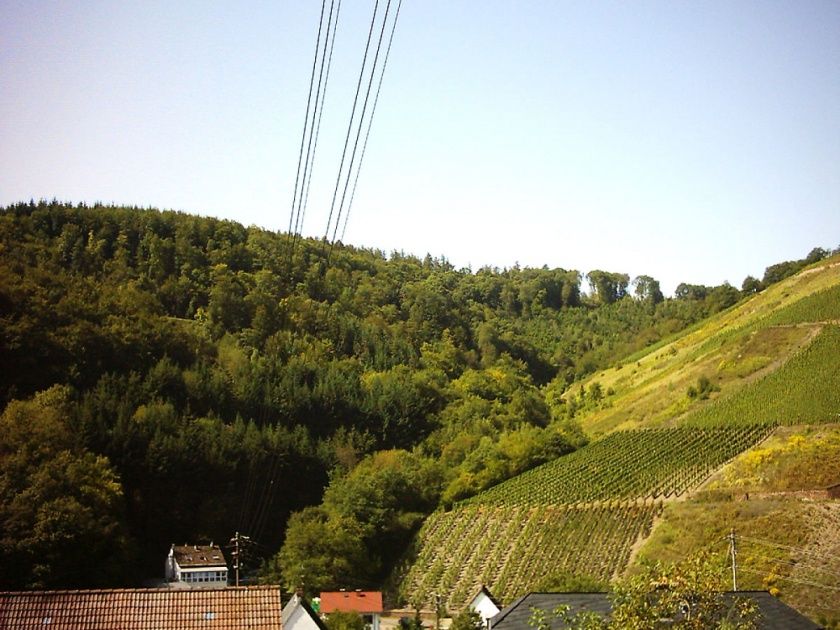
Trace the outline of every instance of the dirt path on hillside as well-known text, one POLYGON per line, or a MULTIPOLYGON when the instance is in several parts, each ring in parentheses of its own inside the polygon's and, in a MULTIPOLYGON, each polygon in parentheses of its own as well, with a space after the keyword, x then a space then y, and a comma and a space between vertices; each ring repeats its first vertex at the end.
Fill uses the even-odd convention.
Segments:
MULTIPOLYGON (((740 379, 737 389, 733 391, 727 391, 712 397, 706 404, 710 405, 729 396, 737 395, 738 391, 776 371, 813 342, 822 331, 825 325, 831 322, 811 322, 806 323, 775 326, 771 328, 810 328, 808 332, 791 350, 787 355, 777 358, 762 368, 740 379)), ((667 426, 679 426, 695 412, 698 408, 690 408, 666 421, 667 426)), ((707 360, 711 353, 706 355, 707 360)))
POLYGON ((793 349, 787 356, 781 357, 773 361, 763 368, 741 379, 741 385, 739 389, 754 382, 767 375, 776 371, 813 342, 816 337, 823 331, 824 324, 820 322, 807 323, 776 326, 776 328, 810 328, 808 333, 793 349))
POLYGON ((813 342, 818 335, 823 331, 824 323, 806 323, 791 325, 793 327, 811 327, 808 333, 803 339, 786 357, 782 357, 775 360, 765 367, 748 376, 743 379, 741 388, 754 382, 767 375, 776 371, 813 342))
POLYGON ((835 267, 840 266, 840 262, 836 262, 823 265, 814 268, 801 271, 798 275, 802 276, 806 276, 812 274, 824 271, 835 267))
POLYGON ((641 549, 647 541, 652 535, 656 528, 664 519, 664 511, 666 504, 676 502, 686 501, 694 496, 707 485, 713 479, 717 477, 724 468, 736 458, 754 448, 761 446, 775 434, 777 429, 773 429, 761 440, 748 449, 737 454, 722 464, 713 471, 694 488, 676 496, 671 496, 660 500, 661 507, 654 517, 650 529, 647 533, 641 532, 636 540, 631 547, 630 554, 627 563, 622 571, 613 577, 620 577, 620 574, 626 574, 629 569, 633 564, 641 549))
MULTIPOLYGON (((786 498, 797 499, 807 501, 821 501, 831 499, 827 490, 789 490, 791 491, 743 492, 741 500, 786 498)), ((737 495, 734 491, 732 495, 737 495)))
POLYGON ((646 532, 642 531, 634 542, 630 549, 630 553, 626 565, 621 569, 616 571, 612 578, 613 580, 621 577, 625 575, 633 565, 640 551, 644 545, 651 536, 655 529, 664 519, 664 505, 654 516, 650 529, 646 532))

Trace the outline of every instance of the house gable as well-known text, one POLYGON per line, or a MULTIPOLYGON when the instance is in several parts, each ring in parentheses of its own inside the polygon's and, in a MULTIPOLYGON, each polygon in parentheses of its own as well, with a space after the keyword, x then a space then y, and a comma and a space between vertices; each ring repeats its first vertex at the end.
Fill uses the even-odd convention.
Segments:
POLYGON ((282 620, 284 630, 327 630, 326 626, 305 599, 295 594, 284 607, 282 611, 282 620))
POLYGON ((489 591, 486 586, 482 585, 481 589, 478 591, 469 604, 469 608, 478 613, 483 620, 486 627, 489 626, 489 621, 501 611, 501 606, 489 591))

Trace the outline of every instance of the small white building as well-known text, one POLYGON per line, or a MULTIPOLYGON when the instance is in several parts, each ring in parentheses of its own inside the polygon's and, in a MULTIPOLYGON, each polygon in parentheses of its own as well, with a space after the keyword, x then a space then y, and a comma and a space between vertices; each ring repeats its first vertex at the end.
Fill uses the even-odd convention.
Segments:
POLYGON ((228 568, 223 553, 219 547, 212 543, 208 545, 172 545, 165 564, 165 574, 167 582, 191 588, 216 588, 228 586, 228 568))
POLYGON ((498 602, 489 591, 486 586, 482 585, 482 587, 469 603, 469 608, 478 613, 481 617, 484 624, 485 628, 490 628, 490 620, 501 611, 501 607, 498 602))
POLYGON ((326 626, 321 620, 318 615, 304 598, 296 593, 292 597, 282 609, 282 622, 283 630, 327 630, 326 626))

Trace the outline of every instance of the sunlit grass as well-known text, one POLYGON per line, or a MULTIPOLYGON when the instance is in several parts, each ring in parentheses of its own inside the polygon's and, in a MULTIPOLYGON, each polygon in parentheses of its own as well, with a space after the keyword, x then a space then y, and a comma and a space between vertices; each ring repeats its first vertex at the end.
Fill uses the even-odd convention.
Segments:
POLYGON ((780 368, 761 379, 746 385, 732 395, 718 400, 688 417, 685 422, 693 426, 709 426, 765 423, 782 424, 807 424, 834 422, 840 421, 840 327, 827 325, 812 343, 799 352, 780 368))

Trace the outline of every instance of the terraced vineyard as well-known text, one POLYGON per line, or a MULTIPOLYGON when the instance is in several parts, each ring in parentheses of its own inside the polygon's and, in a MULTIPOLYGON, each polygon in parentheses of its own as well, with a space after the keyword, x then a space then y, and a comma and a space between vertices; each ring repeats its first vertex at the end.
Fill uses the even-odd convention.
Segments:
POLYGON ((622 572, 627 565, 634 543, 648 533, 663 501, 695 487, 723 463, 759 442, 773 430, 769 425, 732 428, 694 428, 686 427, 616 432, 580 450, 518 476, 457 505, 452 511, 432 514, 418 535, 415 556, 401 583, 401 595, 404 601, 428 606, 434 593, 445 594, 448 609, 459 610, 482 584, 488 585, 496 596, 506 602, 533 589, 539 582, 554 574, 589 576, 606 582, 622 572))
POLYGON ((693 428, 685 427, 615 432, 573 453, 528 471, 469 499, 464 503, 490 505, 550 505, 634 498, 665 498, 678 495, 695 486, 726 461, 758 442, 769 434, 773 427, 757 425, 737 428, 693 428))
POLYGON ((808 296, 774 313, 761 323, 764 325, 778 325, 833 321, 840 320, 840 284, 808 296))
POLYGON ((838 359, 840 347, 840 326, 825 325, 817 338, 780 368, 762 379, 745 386, 735 394, 718 400, 688 417, 685 423, 696 426, 704 426, 723 423, 730 425, 761 423, 790 425, 801 424, 818 424, 838 421, 840 410, 840 363, 838 359))
POLYGON ((444 602, 450 611, 460 610, 483 583, 502 601, 508 602, 527 592, 548 575, 560 573, 591 576, 605 582, 624 569, 629 559, 632 547, 639 537, 648 534, 660 506, 652 502, 593 506, 464 506, 448 512, 437 512, 427 520, 418 537, 419 545, 417 556, 402 584, 402 596, 409 603, 431 606, 436 593, 445 594, 444 602))

